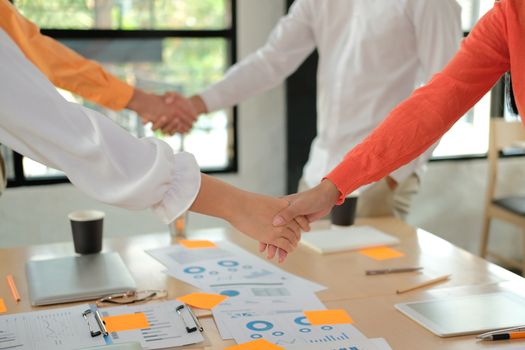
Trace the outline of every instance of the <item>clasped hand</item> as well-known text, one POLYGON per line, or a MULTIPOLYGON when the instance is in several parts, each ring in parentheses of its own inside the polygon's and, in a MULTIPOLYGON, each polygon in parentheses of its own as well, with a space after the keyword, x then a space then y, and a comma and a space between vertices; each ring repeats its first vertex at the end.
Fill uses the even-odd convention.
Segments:
MULTIPOLYGON (((295 223, 304 231, 310 231, 309 223, 315 221, 329 213, 331 209, 340 197, 340 193, 336 186, 329 180, 323 180, 319 185, 309 190, 287 196, 283 198, 288 204, 274 216, 272 224, 275 228, 281 228, 286 227, 295 223)), ((273 259, 277 254, 279 262, 283 262, 290 251, 281 248, 273 244, 268 244, 264 242, 259 242, 259 250, 261 253, 267 250, 267 259, 273 259)))

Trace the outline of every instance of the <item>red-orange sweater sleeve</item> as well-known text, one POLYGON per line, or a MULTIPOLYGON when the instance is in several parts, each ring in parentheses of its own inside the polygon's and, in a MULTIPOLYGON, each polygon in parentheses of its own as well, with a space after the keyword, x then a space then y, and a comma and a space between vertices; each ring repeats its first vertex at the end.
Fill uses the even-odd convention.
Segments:
POLYGON ((504 72, 509 69, 509 52, 507 42, 506 13, 509 1, 504 0, 499 2, 478 22, 457 53, 441 73, 436 74, 427 85, 415 91, 411 96, 392 111, 389 115, 364 141, 349 152, 341 163, 325 177, 335 184, 341 193, 340 203, 349 193, 362 186, 380 179, 418 156, 434 143, 490 89, 504 72))
POLYGON ((133 87, 122 81, 108 72, 99 64, 82 56, 51 38, 40 33, 40 29, 33 23, 22 16, 13 5, 6 0, 0 0, 0 26, 16 43, 28 59, 42 71, 54 85, 79 95, 93 102, 114 110, 124 109, 133 95, 133 87))

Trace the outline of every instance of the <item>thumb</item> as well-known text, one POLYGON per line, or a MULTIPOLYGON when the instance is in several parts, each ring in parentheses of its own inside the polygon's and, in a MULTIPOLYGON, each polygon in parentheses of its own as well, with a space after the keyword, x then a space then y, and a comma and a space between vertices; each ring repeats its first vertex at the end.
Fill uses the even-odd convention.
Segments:
POLYGON ((294 219, 296 215, 292 204, 282 210, 274 216, 272 223, 273 226, 283 226, 285 225, 294 219))
POLYGON ((177 94, 173 92, 166 92, 163 97, 164 101, 166 104, 170 104, 174 102, 178 98, 178 94, 177 94))

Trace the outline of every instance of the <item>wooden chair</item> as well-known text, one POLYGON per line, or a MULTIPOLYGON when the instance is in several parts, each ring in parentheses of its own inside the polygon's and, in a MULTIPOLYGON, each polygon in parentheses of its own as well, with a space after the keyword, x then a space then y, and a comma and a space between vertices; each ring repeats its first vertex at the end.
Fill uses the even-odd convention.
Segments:
POLYGON ((511 196, 500 198, 495 198, 495 192, 497 180, 498 161, 500 156, 500 151, 506 148, 516 148, 517 144, 525 142, 525 129, 521 121, 515 121, 511 122, 507 121, 502 118, 492 118, 490 122, 488 162, 489 169, 489 173, 485 203, 485 210, 482 233, 481 248, 480 255, 484 258, 490 255, 508 266, 523 270, 522 273, 525 277, 525 196, 511 196), (522 229, 524 234, 523 253, 523 260, 521 263, 513 259, 507 258, 493 252, 488 252, 488 247, 490 224, 492 219, 497 219, 506 221, 511 223, 522 229))

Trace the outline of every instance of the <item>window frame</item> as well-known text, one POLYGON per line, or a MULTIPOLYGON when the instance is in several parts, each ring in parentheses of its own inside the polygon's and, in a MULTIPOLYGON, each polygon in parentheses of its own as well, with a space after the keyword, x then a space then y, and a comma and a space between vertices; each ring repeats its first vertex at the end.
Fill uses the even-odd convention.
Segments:
MULTIPOLYGON (((57 40, 64 39, 86 40, 99 39, 136 39, 134 40, 147 39, 186 38, 201 38, 209 39, 218 38, 225 39, 227 43, 227 62, 229 67, 237 62, 237 0, 227 0, 229 3, 231 23, 229 28, 219 29, 163 29, 159 30, 153 29, 138 29, 134 30, 108 29, 59 29, 41 28, 41 33, 57 40)), ((47 185, 53 184, 70 183, 69 179, 64 175, 37 176, 29 178, 25 177, 23 161, 24 156, 15 151, 8 148, 8 152, 12 153, 12 163, 14 178, 7 178, 7 188, 15 187, 47 185)), ((226 167, 222 169, 201 169, 202 172, 209 174, 215 174, 238 173, 238 125, 237 123, 238 111, 237 105, 232 108, 231 138, 232 136, 231 145, 232 155, 230 164, 226 167)), ((10 0, 9 1, 16 5, 16 1, 10 0)))

